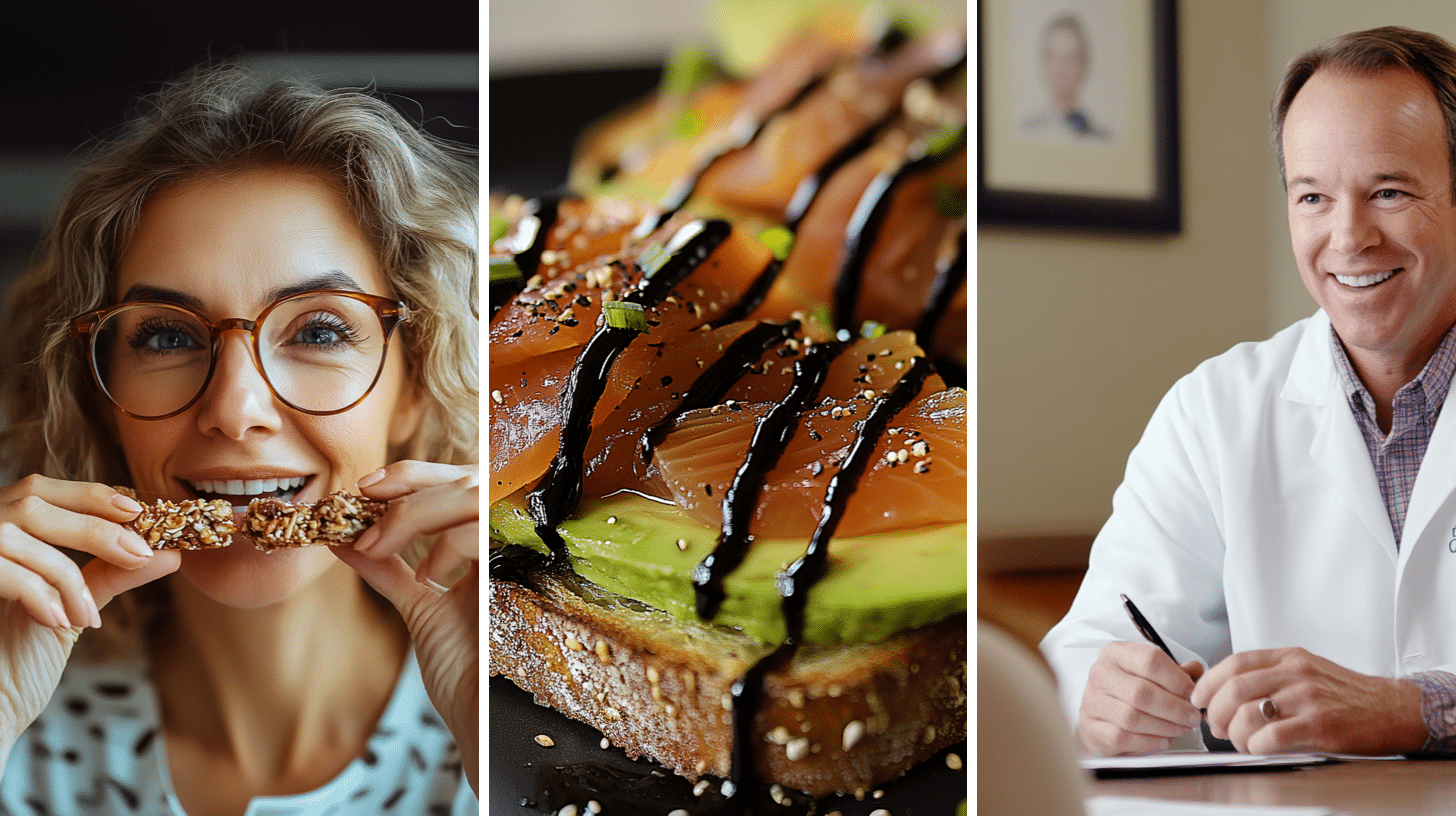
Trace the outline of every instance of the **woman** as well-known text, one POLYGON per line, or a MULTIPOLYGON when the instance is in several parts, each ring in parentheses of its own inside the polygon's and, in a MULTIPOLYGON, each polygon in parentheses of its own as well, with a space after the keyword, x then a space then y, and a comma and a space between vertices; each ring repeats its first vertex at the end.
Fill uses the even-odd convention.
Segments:
POLYGON ((0 490, 0 756, 6 756, 0 811, 22 813, 474 813, 478 746, 476 185, 470 157, 436 143, 370 95, 285 82, 259 90, 245 70, 229 67, 195 72, 149 100, 148 110, 80 176, 3 320, 4 463, 18 481, 0 490), (239 510, 258 494, 311 503, 338 489, 389 502, 384 516, 352 546, 260 551, 242 534, 223 550, 153 551, 124 526, 141 507, 113 486, 132 486, 142 500, 222 497, 239 510))

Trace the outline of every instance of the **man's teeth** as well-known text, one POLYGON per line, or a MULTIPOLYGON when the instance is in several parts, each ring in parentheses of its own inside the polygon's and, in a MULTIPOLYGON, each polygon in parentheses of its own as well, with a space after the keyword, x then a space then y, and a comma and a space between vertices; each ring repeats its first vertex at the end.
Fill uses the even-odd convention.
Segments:
POLYGON ((1336 275, 1336 280, 1345 285, 1353 287, 1367 287, 1387 280, 1401 269, 1393 269, 1382 272, 1363 276, 1344 276, 1336 275))
POLYGON ((292 477, 281 479, 228 480, 187 482, 196 493, 234 496, 254 496, 293 491, 301 488, 305 481, 305 477, 292 477))

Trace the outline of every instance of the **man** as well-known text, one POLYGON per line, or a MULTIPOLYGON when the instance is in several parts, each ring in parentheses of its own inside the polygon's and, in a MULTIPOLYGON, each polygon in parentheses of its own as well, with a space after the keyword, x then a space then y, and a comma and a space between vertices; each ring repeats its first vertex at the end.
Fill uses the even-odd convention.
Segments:
POLYGON ((1456 52, 1441 38, 1405 29, 1384 28, 1337 37, 1291 63, 1275 100, 1274 140, 1286 189, 1291 239, 1301 277, 1321 310, 1262 343, 1241 345, 1195 369, 1168 393, 1136 447, 1074 606, 1043 643, 1085 749, 1097 755, 1162 751, 1206 719, 1213 734, 1252 754, 1305 749, 1370 754, 1456 752, 1456 419, 1438 421, 1456 363, 1456 52), (1180 662, 1176 663, 1137 633, 1118 595, 1131 596, 1180 662))

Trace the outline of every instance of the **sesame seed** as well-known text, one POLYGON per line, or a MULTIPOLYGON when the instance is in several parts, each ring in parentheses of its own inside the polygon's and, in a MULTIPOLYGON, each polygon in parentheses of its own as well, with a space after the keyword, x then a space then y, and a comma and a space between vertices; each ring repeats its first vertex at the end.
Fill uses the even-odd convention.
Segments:
POLYGON ((604 640, 598 640, 595 644, 594 650, 600 661, 606 664, 610 659, 610 651, 608 646, 604 640))
POLYGON ((911 448, 911 453, 916 456, 921 457, 928 455, 929 451, 929 444, 923 440, 920 440, 913 444, 911 448))
POLYGON ((786 754, 789 761, 797 761, 808 755, 809 747, 809 742, 807 738, 800 737, 790 740, 786 745, 786 754))
POLYGON ((952 752, 946 755, 946 766, 952 770, 961 770, 963 767, 963 762, 961 757, 957 754, 952 752))
POLYGON ((598 801, 593 799, 588 801, 586 808, 588 811, 594 814, 598 814, 602 812, 602 805, 598 801))
POLYGON ((579 811, 575 804, 567 804, 557 811, 557 816, 577 816, 579 811))
POLYGON ((543 733, 535 736, 535 743, 544 747, 553 747, 555 743, 553 739, 548 735, 543 733))
POLYGON ((842 749, 847 752, 865 735, 865 726, 863 722, 859 720, 852 720, 844 726, 842 737, 842 749))
POLYGON ((656 667, 648 666, 646 670, 646 676, 649 682, 650 683, 655 684, 660 681, 660 675, 656 667))
POLYGON ((603 750, 608 750, 611 746, 610 740, 606 737, 603 737, 599 743, 599 747, 603 750))
POLYGON ((865 389, 860 395, 866 399, 875 399, 877 395, 876 391, 872 389, 865 389))
POLYGON ((913 469, 915 473, 920 473, 922 474, 928 472, 929 468, 929 459, 923 459, 916 462, 913 469))
POLYGON ((614 514, 605 519, 607 524, 613 524, 613 525, 617 523, 617 518, 614 514))
POLYGON ((684 539, 680 538, 676 540, 676 545, 679 551, 685 551, 688 547, 688 542, 684 539))
POLYGON ((572 637, 568 637, 565 643, 569 650, 576 651, 581 651, 585 648, 582 643, 572 637))
POLYGON ((693 795, 696 797, 700 797, 710 788, 710 782, 705 779, 700 779, 695 785, 693 789, 693 795))
POLYGON ((895 452, 895 458, 899 464, 904 464, 910 459, 910 452, 906 449, 901 449, 895 452))
POLYGON ((499 389, 491 391, 491 398, 494 403, 498 405, 504 403, 504 395, 499 389))

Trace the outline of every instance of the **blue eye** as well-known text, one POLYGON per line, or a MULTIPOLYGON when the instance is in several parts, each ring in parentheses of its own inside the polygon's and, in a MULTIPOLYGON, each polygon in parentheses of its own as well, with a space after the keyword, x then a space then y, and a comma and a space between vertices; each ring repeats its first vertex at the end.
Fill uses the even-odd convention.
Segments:
POLYGON ((294 344, 319 348, 349 344, 358 342, 358 333, 356 328, 347 321, 336 315, 321 314, 315 316, 295 333, 292 340, 294 344))
POLYGON ((1404 195, 1403 191, 1391 189, 1384 189, 1377 191, 1375 196, 1383 200, 1394 200, 1404 195))
POLYGON ((131 348, 150 353, 164 353, 183 350, 203 348, 202 344, 189 332, 187 324, 162 318, 151 318, 141 322, 126 339, 131 348))

